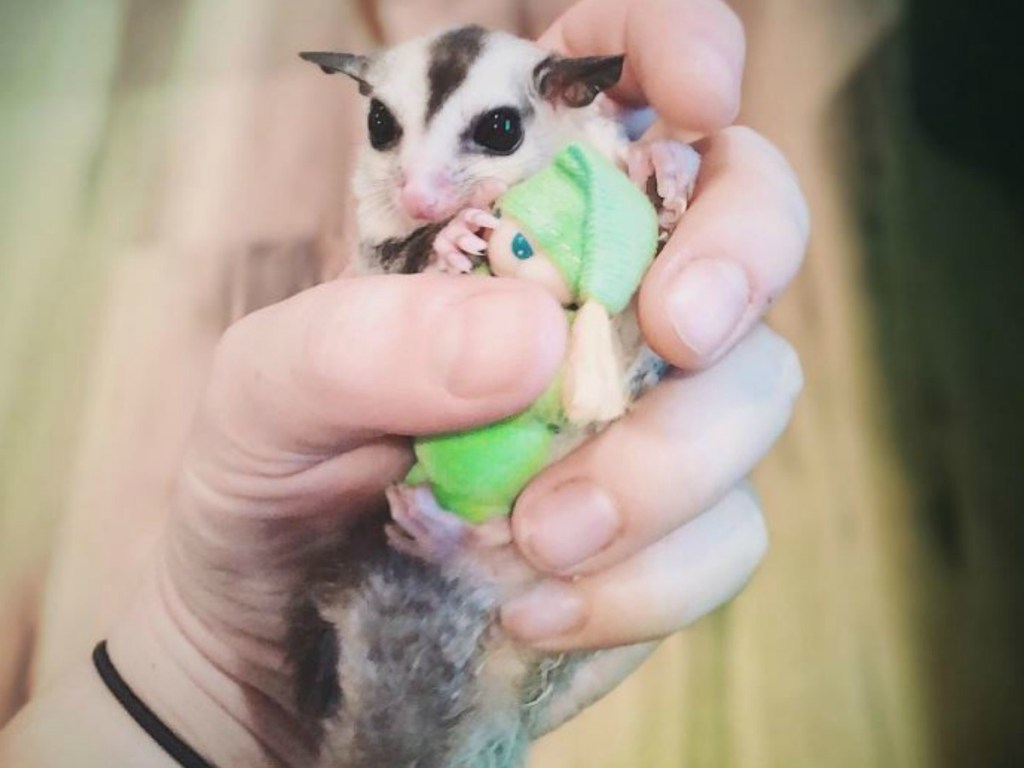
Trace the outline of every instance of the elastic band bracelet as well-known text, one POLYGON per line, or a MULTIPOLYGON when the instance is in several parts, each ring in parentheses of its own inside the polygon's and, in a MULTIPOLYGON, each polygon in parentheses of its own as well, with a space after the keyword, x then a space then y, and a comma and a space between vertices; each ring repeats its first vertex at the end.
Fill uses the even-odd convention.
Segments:
POLYGON ((108 654, 106 641, 101 641, 95 648, 92 655, 93 662, 100 677, 108 689, 131 717, 172 759, 185 768, 215 768, 186 743, 172 730, 134 693, 115 668, 108 654))

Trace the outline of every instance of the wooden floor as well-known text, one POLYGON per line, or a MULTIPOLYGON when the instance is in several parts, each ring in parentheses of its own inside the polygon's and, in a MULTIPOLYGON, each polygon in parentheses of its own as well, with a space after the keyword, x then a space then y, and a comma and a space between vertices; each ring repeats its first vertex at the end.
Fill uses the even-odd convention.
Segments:
MULTIPOLYGON (((911 130, 902 102, 896 4, 879 0, 737 2, 752 40, 744 118, 782 146, 800 171, 815 217, 808 265, 771 320, 801 351, 808 387, 791 429, 756 476, 774 541, 766 566, 736 602, 670 642, 623 688, 537 748, 535 766, 605 768, 863 768, 1021 764, 1021 665, 1010 598, 1020 577, 1017 513, 1024 509, 1018 420, 1024 412, 1022 369, 991 362, 1022 356, 996 307, 1020 298, 1019 285, 995 278, 1001 243, 1012 239, 1013 211, 976 177, 937 155, 911 130), (960 267, 959 248, 989 253, 992 271, 976 286, 960 267), (967 242, 962 214, 931 224, 935 210, 963 211, 964 205, 985 233, 967 242)), ((316 281, 333 269, 344 231, 351 103, 293 59, 296 50, 401 37, 440 12, 523 28, 540 26, 558 3, 505 4, 384 2, 370 20, 340 0, 90 0, 0 1, 0 510, 0 723, 25 687, 33 627, 41 637, 31 656, 33 683, 48 681, 98 637, 148 555, 215 339, 233 316, 316 281), (135 542, 127 556, 109 531, 135 542)))

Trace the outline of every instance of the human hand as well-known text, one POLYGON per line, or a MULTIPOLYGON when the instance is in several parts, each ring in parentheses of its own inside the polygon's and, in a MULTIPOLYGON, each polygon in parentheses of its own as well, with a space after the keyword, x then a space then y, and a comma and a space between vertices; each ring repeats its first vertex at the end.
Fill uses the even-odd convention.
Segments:
POLYGON ((369 509, 382 507, 384 488, 404 478, 413 460, 406 436, 451 431, 494 421, 526 407, 541 394, 565 355, 566 331, 563 310, 546 292, 523 281, 425 274, 348 279, 326 284, 243 318, 221 339, 179 480, 175 507, 138 600, 112 631, 108 643, 114 663, 142 698, 196 749, 217 764, 311 764, 313 727, 296 710, 295 677, 286 654, 293 607, 309 590, 308 571, 369 509))
MULTIPOLYGON (((110 636, 111 656, 159 714, 209 757, 246 755, 247 763, 302 762, 309 749, 307 727, 295 713, 285 655, 286 613, 312 553, 380 500, 384 487, 402 478, 412 461, 404 436, 456 430, 497 419, 527 406, 543 389, 566 352, 561 308, 541 290, 517 281, 420 275, 337 281, 241 320, 223 339, 181 478, 177 508, 140 600, 110 636)), ((806 213, 790 170, 768 143, 744 129, 728 129, 703 140, 704 164, 691 207, 642 287, 641 318, 648 341, 675 366, 698 374, 673 376, 623 420, 539 477, 521 497, 513 519, 518 543, 532 563, 551 575, 581 574, 573 583, 554 577, 503 613, 507 629, 546 648, 631 646, 599 657, 552 711, 552 725, 612 686, 655 641, 722 603, 745 582, 764 552, 767 537, 757 504, 740 483, 784 427, 801 380, 793 350, 765 329, 751 333, 761 313, 797 269, 806 236, 806 213), (613 541, 597 542, 603 524, 613 541)), ((604 13, 603 22, 590 21, 591 44, 626 50, 632 60, 618 96, 634 100, 646 94, 672 127, 710 133, 732 120, 738 98, 743 35, 720 2, 636 3, 618 12, 619 3, 592 1, 569 13, 604 13), (653 36, 691 41, 712 85, 673 89, 671 80, 694 69, 686 53, 661 70, 632 55, 653 36), (724 45, 728 50, 720 82, 708 60, 724 45), (643 5, 646 17, 629 23, 631 40, 623 38, 630 8, 643 5)), ((571 53, 587 52, 582 20, 572 23, 573 40, 555 29, 571 53)))
POLYGON ((695 140, 703 160, 690 206, 641 286, 639 312, 644 339, 679 371, 608 430, 541 474, 520 496, 512 516, 516 542, 533 565, 551 577, 532 592, 504 606, 504 624, 513 634, 544 649, 617 648, 599 656, 551 709, 547 725, 553 727, 607 691, 649 654, 656 642, 727 601, 743 586, 767 550, 767 533, 758 504, 743 481, 783 430, 803 381, 794 351, 782 340, 759 325, 763 313, 794 276, 802 260, 809 228, 806 204, 791 168, 771 144, 750 129, 729 126, 738 113, 744 55, 743 29, 727 5, 717 0, 582 0, 558 20, 540 41, 569 56, 626 53, 623 78, 610 95, 629 107, 651 106, 659 117, 647 137, 695 140))

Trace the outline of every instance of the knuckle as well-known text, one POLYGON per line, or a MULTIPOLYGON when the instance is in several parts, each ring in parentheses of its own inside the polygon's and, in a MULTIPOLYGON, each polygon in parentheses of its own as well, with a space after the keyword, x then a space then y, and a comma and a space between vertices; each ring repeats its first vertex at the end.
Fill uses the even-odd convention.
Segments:
POLYGON ((755 567, 765 559, 770 548, 770 534, 764 517, 758 509, 756 514, 751 521, 751 532, 749 550, 751 557, 751 562, 755 567))
POLYGON ((741 125, 725 128, 715 139, 715 154, 730 166, 732 177, 747 190, 753 190, 758 209, 785 224, 792 246, 793 259, 797 264, 802 259, 810 232, 810 212, 807 200, 794 169, 782 153, 773 143, 751 128, 741 125))
POLYGON ((805 380, 799 355, 793 346, 779 337, 779 365, 781 389, 790 400, 795 400, 803 390, 805 380))
POLYGON ((807 217, 795 200, 788 200, 782 204, 774 203, 772 212, 764 214, 764 226, 765 240, 774 244, 770 259, 765 259, 764 264, 766 271, 766 284, 780 289, 786 286, 793 279, 803 263, 807 249, 809 230, 807 217))
POLYGON ((703 91, 701 95, 707 107, 707 117, 705 128, 712 130, 731 125, 739 116, 741 100, 740 84, 736 76, 718 51, 709 50, 703 56, 703 61, 698 60, 697 70, 707 74, 703 86, 697 86, 703 91))
POLYGON ((792 173, 791 167, 780 149, 771 141, 756 130, 746 125, 733 125, 723 130, 723 136, 739 150, 747 158, 747 162, 759 162, 763 165, 767 164, 776 169, 783 169, 788 173, 792 173))
POLYGON ((746 33, 745 26, 741 17, 730 5, 720 0, 716 0, 725 38, 742 53, 746 50, 746 33))
POLYGON ((348 355, 340 354, 341 350, 352 351, 351 346, 355 341, 347 330, 345 321, 347 301, 316 301, 311 304, 300 320, 294 362, 296 370, 289 372, 298 381, 307 382, 313 392, 336 389, 344 377, 348 361, 348 355))
POLYGON ((743 546, 747 562, 753 567, 762 561, 768 552, 770 545, 770 536, 759 500, 753 488, 746 483, 733 491, 733 499, 737 509, 737 515, 741 518, 740 529, 743 536, 743 546))
POLYGON ((217 343, 214 351, 210 379, 210 385, 212 390, 237 377, 241 369, 246 365, 247 351, 250 347, 251 326, 257 320, 253 315, 249 315, 230 325, 223 333, 217 343))
POLYGON ((765 370, 774 372, 774 376, 768 379, 772 391, 790 405, 803 389, 804 381, 803 371, 798 352, 787 340, 762 324, 752 335, 751 341, 758 365, 765 370))
POLYGON ((757 131, 746 125, 731 125, 723 129, 722 134, 723 138, 732 143, 744 148, 750 148, 757 147, 769 143, 757 131))
MULTIPOLYGON (((711 135, 721 131, 735 122, 740 112, 741 91, 739 74, 727 53, 712 43, 695 41, 670 77, 651 78, 651 100, 669 122, 679 122, 702 135, 711 135)), ((640 51, 638 56, 645 70, 652 72, 664 70, 664 61, 650 53, 640 51)))
POLYGON ((330 384, 336 377, 337 373, 333 355, 328 347, 328 339, 322 328, 313 323, 309 323, 304 330, 298 356, 298 365, 302 377, 317 389, 322 389, 330 384))
POLYGON ((774 198, 783 201, 786 213, 801 242, 805 244, 810 231, 810 211, 795 170, 780 149, 768 139, 747 126, 737 126, 731 129, 737 140, 747 145, 751 153, 757 156, 751 162, 760 166, 771 187, 774 198))
POLYGON ((802 263, 809 240, 811 228, 811 216, 809 207, 798 181, 795 176, 790 179, 785 196, 785 208, 788 219, 794 231, 797 247, 793 249, 794 259, 797 264, 802 263))

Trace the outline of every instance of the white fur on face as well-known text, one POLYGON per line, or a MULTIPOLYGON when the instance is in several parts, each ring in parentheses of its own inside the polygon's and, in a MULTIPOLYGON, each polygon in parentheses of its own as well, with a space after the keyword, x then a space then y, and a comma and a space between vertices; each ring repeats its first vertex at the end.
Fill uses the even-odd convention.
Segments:
POLYGON ((579 110, 553 105, 539 98, 533 87, 533 70, 550 53, 534 43, 500 32, 486 35, 480 55, 470 66, 467 76, 427 124, 429 50, 435 36, 417 39, 388 50, 373 62, 367 74, 374 95, 392 111, 404 131, 397 146, 381 153, 367 145, 363 149, 355 179, 362 240, 374 242, 407 235, 423 224, 408 217, 399 206, 398 195, 405 179, 417 179, 426 184, 451 183, 465 205, 479 181, 496 178, 512 186, 546 165, 569 140, 585 137, 586 125, 600 118, 594 105, 579 110), (464 136, 478 115, 506 105, 523 111, 524 140, 515 152, 507 156, 489 155, 464 136))

